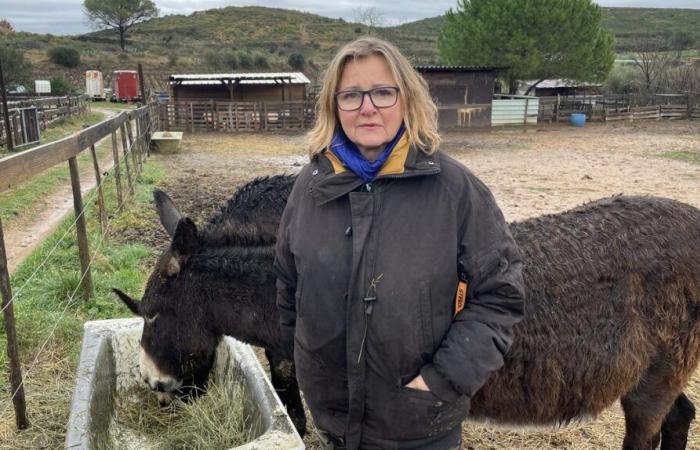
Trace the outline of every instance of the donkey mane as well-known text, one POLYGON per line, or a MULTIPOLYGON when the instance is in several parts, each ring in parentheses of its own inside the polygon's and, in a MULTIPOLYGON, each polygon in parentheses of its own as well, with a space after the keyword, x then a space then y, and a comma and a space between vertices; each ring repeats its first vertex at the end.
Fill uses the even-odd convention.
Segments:
POLYGON ((287 175, 259 177, 241 187, 220 211, 204 227, 199 237, 200 243, 203 247, 218 249, 231 246, 240 247, 269 246, 275 244, 276 240, 277 229, 281 215, 292 187, 295 177, 287 175))

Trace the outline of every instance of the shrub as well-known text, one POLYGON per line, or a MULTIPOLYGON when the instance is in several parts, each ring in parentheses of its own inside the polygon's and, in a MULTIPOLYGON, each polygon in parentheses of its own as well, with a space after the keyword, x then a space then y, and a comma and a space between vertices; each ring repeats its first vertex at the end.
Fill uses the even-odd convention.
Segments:
POLYGON ((254 66, 254 62, 253 58, 250 53, 246 52, 239 52, 238 55, 238 60, 239 66, 243 69, 252 69, 254 66))
POLYGON ((239 66, 239 60, 237 55, 235 51, 231 50, 225 50, 221 56, 221 62, 224 68, 228 70, 236 70, 239 66))
POLYGON ((254 60, 254 65, 256 68, 260 68, 265 69, 269 68, 269 64, 268 60, 266 56, 261 54, 256 54, 254 60))
POLYGON ((289 56, 288 60, 288 64, 292 69, 297 70, 303 70, 305 65, 305 60, 303 55, 299 53, 294 53, 289 56))
POLYGON ((53 63, 67 67, 77 67, 80 63, 80 54, 78 50, 72 46, 62 45, 58 45, 48 48, 47 54, 53 63))
POLYGON ((6 84, 28 84, 31 77, 31 63, 24 58, 24 54, 8 44, 0 44, 0 60, 2 63, 3 71, 6 84))
POLYGON ((634 67, 627 65, 616 65, 610 73, 604 84, 604 92, 611 94, 629 94, 638 91, 641 83, 637 71, 634 67))
POLYGON ((178 54, 174 52, 170 52, 168 55, 168 65, 170 66, 174 66, 177 64, 178 58, 178 54))
POLYGON ((72 93, 76 91, 75 87, 66 79, 62 76, 56 76, 50 79, 51 86, 51 90, 52 94, 57 94, 61 95, 68 94, 72 93))

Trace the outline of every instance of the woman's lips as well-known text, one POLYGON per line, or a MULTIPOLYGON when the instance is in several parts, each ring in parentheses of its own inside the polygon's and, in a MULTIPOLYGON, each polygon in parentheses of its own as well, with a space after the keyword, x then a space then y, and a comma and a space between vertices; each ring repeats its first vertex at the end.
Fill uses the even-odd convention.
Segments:
POLYGON ((368 129, 376 129, 382 127, 378 124, 366 124, 358 126, 361 128, 368 129))

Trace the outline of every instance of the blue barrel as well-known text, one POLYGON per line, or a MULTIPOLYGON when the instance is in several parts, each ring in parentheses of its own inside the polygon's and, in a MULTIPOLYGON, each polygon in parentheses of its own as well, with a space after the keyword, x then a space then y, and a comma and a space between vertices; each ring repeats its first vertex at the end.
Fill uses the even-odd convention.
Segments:
POLYGON ((584 113, 572 113, 570 120, 571 125, 574 126, 578 127, 582 127, 585 125, 586 121, 586 114, 584 113))

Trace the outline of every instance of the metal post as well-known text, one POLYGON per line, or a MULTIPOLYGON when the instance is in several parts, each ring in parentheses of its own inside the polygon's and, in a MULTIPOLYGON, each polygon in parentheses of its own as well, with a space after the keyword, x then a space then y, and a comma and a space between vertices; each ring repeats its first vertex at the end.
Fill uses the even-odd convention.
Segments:
POLYGON ((76 227, 78 239, 79 254, 81 265, 81 272, 83 292, 86 300, 90 298, 93 292, 91 274, 89 265, 90 261, 88 242, 84 210, 82 198, 77 160, 75 156, 68 159, 69 165, 74 204, 74 208, 77 220, 76 227))
POLYGON ((12 298, 10 279, 8 270, 2 225, 2 222, 0 218, 0 289, 2 292, 2 305, 4 317, 4 324, 7 342, 7 352, 9 359, 9 378, 15 414, 15 420, 17 428, 21 430, 28 428, 28 421, 26 415, 26 407, 20 363, 18 347, 16 337, 15 322, 12 303, 10 303, 12 298))
POLYGON ((6 91, 1 60, 0 62, 0 91, 2 94, 2 103, 4 120, 7 139, 7 147, 9 151, 13 151, 13 147, 12 132, 10 124, 10 119, 7 104, 6 91))

